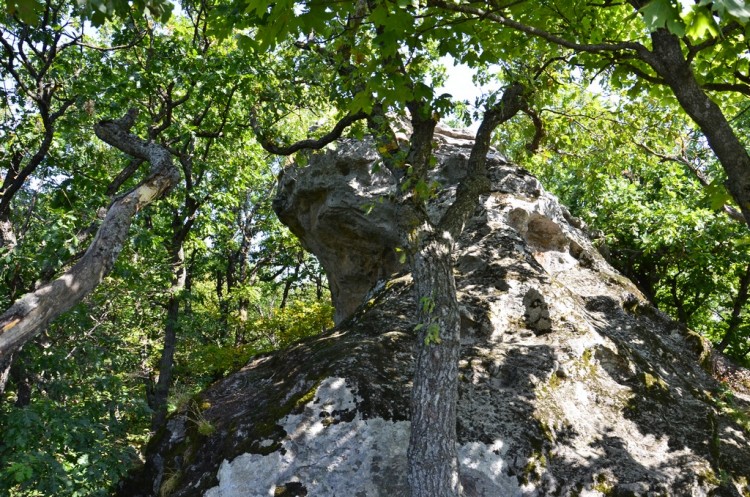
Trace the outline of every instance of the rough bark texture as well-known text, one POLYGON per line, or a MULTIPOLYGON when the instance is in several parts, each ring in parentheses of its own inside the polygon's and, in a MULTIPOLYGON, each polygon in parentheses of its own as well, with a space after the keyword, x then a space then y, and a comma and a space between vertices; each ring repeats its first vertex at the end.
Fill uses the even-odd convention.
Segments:
MULTIPOLYGON (((480 194, 489 191, 490 183, 485 165, 494 129, 520 111, 524 103, 524 86, 515 83, 506 91, 498 104, 486 112, 473 144, 464 176, 458 182, 456 197, 444 213, 433 221, 422 204, 414 210, 420 218, 420 226, 414 231, 401 229, 404 243, 408 242, 407 232, 417 239, 417 248, 411 267, 415 290, 419 331, 417 337, 416 363, 411 400, 411 433, 408 453, 410 490, 412 497, 459 497, 461 493, 456 434, 456 405, 458 398, 458 362, 461 336, 459 310, 452 267, 454 239, 462 234, 465 225, 478 204, 480 194)), ((437 123, 432 115, 426 119, 419 116, 418 106, 411 106, 412 125, 408 163, 414 169, 412 180, 428 182, 434 147, 433 143, 437 123)))
POLYGON ((413 497, 446 496, 460 496, 459 468, 456 441, 456 406, 458 398, 458 362, 460 350, 460 317, 453 274, 452 256, 453 240, 447 233, 433 233, 428 235, 414 259, 412 274, 415 282, 415 298, 418 309, 419 330, 415 352, 416 365, 411 396, 411 428, 408 454, 410 487, 413 497))
MULTIPOLYGON (((587 496, 722 496, 749 493, 750 441, 737 413, 750 412, 748 397, 739 391, 730 402, 719 384, 701 368, 700 361, 710 353, 701 339, 650 306, 632 283, 612 269, 592 246, 576 220, 530 175, 491 152, 486 163, 491 185, 455 243, 453 261, 461 336, 456 434, 460 480, 464 496, 498 497, 587 496)), ((242 370, 216 383, 184 410, 173 416, 149 446, 146 466, 123 485, 120 495, 130 497, 150 495, 225 497, 265 497, 269 495, 382 497, 409 496, 407 447, 411 430, 411 395, 416 355, 425 347, 415 347, 415 282, 404 273, 377 281, 356 312, 330 332, 281 352, 255 358, 242 370), (198 432, 196 410, 215 429, 209 436, 198 432)), ((457 181, 466 173, 472 144, 437 134, 439 166, 434 174, 444 179, 444 191, 429 207, 429 216, 439 220, 455 198, 457 181)), ((317 190, 317 206, 326 204, 326 197, 369 192, 365 183, 352 192, 353 175, 343 175, 337 167, 313 160, 309 163, 331 188, 317 190)), ((350 156, 353 171, 363 159, 357 150, 377 161, 364 142, 343 141, 321 156, 342 167, 350 156)), ((384 202, 375 206, 367 233, 381 233, 383 239, 399 221, 376 211, 399 212, 388 205, 388 188, 383 188, 384 202)), ((331 232, 350 215, 328 211, 309 226, 331 232)), ((386 170, 373 175, 373 185, 391 184, 386 170)), ((278 195, 300 195, 284 178, 278 195)), ((321 210, 298 211, 299 218, 311 218, 321 210)), ((371 265, 383 255, 373 252, 371 265)))
POLYGON ((180 177, 179 171, 174 167, 169 151, 158 144, 148 143, 129 133, 129 128, 134 124, 135 114, 131 114, 118 121, 103 121, 95 127, 97 137, 128 154, 151 162, 151 174, 134 189, 113 201, 94 239, 86 252, 76 264, 55 280, 20 298, 0 317, 0 358, 11 353, 41 331, 48 322, 72 307, 92 291, 111 270, 124 243, 133 217, 137 212, 168 191, 176 184, 180 177))

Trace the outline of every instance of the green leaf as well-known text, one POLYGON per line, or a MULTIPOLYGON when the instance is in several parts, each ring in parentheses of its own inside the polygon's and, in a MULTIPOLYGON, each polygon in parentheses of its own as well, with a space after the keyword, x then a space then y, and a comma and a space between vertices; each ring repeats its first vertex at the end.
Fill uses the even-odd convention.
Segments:
POLYGON ((679 19, 679 12, 675 6, 668 0, 653 0, 641 9, 642 17, 647 27, 651 31, 661 28, 666 27, 669 21, 674 21, 679 19))
POLYGON ((7 3, 7 8, 8 12, 17 14, 21 21, 30 25, 35 26, 38 24, 38 15, 43 9, 43 5, 35 0, 22 0, 18 1, 11 1, 7 3))
POLYGON ((686 28, 685 24, 682 19, 678 18, 679 19, 671 19, 667 20, 667 27, 670 32, 675 35, 679 37, 685 36, 686 32, 686 28))
POLYGON ((241 50, 254 52, 258 50, 258 44, 255 39, 251 37, 244 34, 239 34, 241 35, 237 35, 237 45, 241 50))
POLYGON ((396 247, 395 250, 398 255, 399 253, 399 260, 400 264, 405 264, 407 256, 406 251, 399 247, 396 247))
POLYGON ((384 4, 380 4, 373 9, 369 17, 372 22, 377 26, 385 26, 388 22, 388 13, 387 9, 384 4))
POLYGON ((719 13, 719 15, 723 17, 724 12, 728 13, 729 15, 733 17, 742 24, 746 24, 750 19, 750 6, 743 0, 714 0, 714 5, 719 13))
POLYGON ((712 37, 717 37, 720 33, 719 28, 711 13, 707 8, 697 7, 686 16, 687 27, 686 32, 687 36, 693 39, 703 39, 707 33, 712 37))
POLYGON ((431 323, 427 329, 424 341, 424 345, 428 346, 432 344, 439 345, 442 341, 439 335, 440 329, 438 323, 431 323))
POLYGON ((365 91, 362 91, 357 93, 348 105, 349 109, 352 113, 357 113, 363 111, 367 113, 371 112, 373 103, 372 102, 371 95, 365 91))
POLYGON ((705 188, 706 193, 712 210, 718 210, 733 199, 723 184, 719 181, 714 181, 705 188))

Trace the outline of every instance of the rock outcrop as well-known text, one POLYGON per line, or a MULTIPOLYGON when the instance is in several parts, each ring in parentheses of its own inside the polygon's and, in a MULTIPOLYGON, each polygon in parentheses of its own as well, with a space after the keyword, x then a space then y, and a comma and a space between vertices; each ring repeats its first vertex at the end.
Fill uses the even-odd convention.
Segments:
MULTIPOLYGON (((529 173, 494 156, 490 160, 493 192, 483 197, 455 250, 455 275, 462 312, 462 351, 458 433, 462 483, 465 496, 750 496, 750 415, 748 399, 729 393, 699 366, 707 351, 702 340, 652 307, 635 287, 608 265, 569 214, 529 173)), ((385 170, 372 170, 378 159, 369 141, 341 141, 335 149, 311 157, 307 168, 287 171, 280 183, 276 206, 282 218, 320 259, 328 273, 339 310, 337 329, 278 353, 258 357, 240 371, 214 384, 183 412, 174 415, 149 448, 147 467, 129 481, 120 494, 223 497, 278 496, 345 497, 407 496, 406 467, 415 305, 409 274, 391 274, 399 269, 394 217, 400 212, 388 199, 394 183, 385 170)), ((436 215, 450 202, 470 150, 459 141, 442 145, 435 179, 447 186, 432 207, 436 215)))

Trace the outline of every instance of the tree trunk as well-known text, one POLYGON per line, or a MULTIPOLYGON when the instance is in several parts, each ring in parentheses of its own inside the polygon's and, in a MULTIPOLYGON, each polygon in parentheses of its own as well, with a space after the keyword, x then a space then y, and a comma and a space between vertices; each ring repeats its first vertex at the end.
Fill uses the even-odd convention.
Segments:
POLYGON ((741 322, 741 313, 748 300, 748 288, 750 285, 750 264, 744 274, 740 277, 738 293, 734 301, 732 314, 729 321, 727 330, 720 343, 716 346, 716 350, 723 353, 734 337, 741 322))
POLYGON ((178 242, 179 246, 171 250, 170 261, 173 269, 172 284, 167 305, 167 313, 163 346, 159 366, 158 379, 153 389, 153 396, 149 399, 153 412, 151 426, 153 432, 162 427, 166 420, 169 393, 172 380, 172 375, 174 363, 174 357, 180 313, 180 302, 187 279, 187 272, 184 261, 184 250, 179 239, 178 242))
POLYGON ((201 204, 193 200, 190 194, 192 187, 192 180, 188 169, 185 173, 186 179, 186 192, 184 209, 181 213, 178 209, 173 212, 172 227, 172 237, 168 246, 170 265, 172 269, 172 283, 169 293, 163 347, 159 365, 158 379, 151 394, 146 396, 153 410, 151 429, 155 432, 163 426, 166 420, 169 394, 171 385, 174 362, 174 355, 179 327, 180 305, 184 293, 189 290, 191 280, 185 259, 184 244, 194 223, 195 215, 201 204))
POLYGON ((166 420, 169 394, 172 378, 172 373, 174 362, 174 353, 176 345, 179 314, 179 297, 174 294, 170 295, 167 307, 167 314, 162 353, 160 358, 158 379, 153 389, 153 395, 150 399, 151 407, 153 411, 151 425, 151 430, 155 432, 164 425, 166 420))
POLYGON ((409 481, 413 497, 459 497, 461 492, 456 443, 456 414, 458 395, 458 363, 460 352, 460 318, 453 275, 452 252, 452 239, 445 233, 436 233, 427 228, 427 236, 414 258, 412 272, 415 286, 420 327, 417 346, 415 371, 411 399, 411 434, 408 452, 409 472, 409 481))
POLYGON ((25 408, 31 403, 32 391, 32 384, 28 374, 24 367, 23 361, 12 361, 10 369, 10 376, 16 388, 16 397, 15 408, 25 408))
MULTIPOLYGON (((459 186, 456 199, 436 227, 429 220, 424 199, 419 199, 410 188, 399 188, 405 214, 401 224, 403 246, 414 249, 411 267, 418 304, 419 338, 416 347, 416 362, 411 400, 411 433, 408 451, 408 474, 412 497, 459 497, 461 492, 456 441, 456 420, 458 388, 458 361, 460 354, 460 318, 453 275, 452 253, 453 243, 476 208, 479 195, 488 189, 489 181, 486 174, 485 164, 493 129, 516 114, 525 106, 525 91, 521 85, 515 84, 509 87, 499 102, 486 112, 470 157, 465 180, 459 186), (416 246, 412 243, 413 225, 410 220, 419 220, 416 246)), ((377 136, 377 143, 390 146, 378 147, 384 155, 384 164, 400 182, 408 170, 412 182, 426 181, 432 155, 432 142, 438 117, 425 102, 413 101, 406 103, 411 115, 413 129, 407 161, 411 168, 402 167, 390 156, 396 146, 393 131, 380 129, 388 126, 384 115, 372 116, 368 123, 377 136)), ((288 147, 279 147, 261 138, 261 145, 273 154, 288 155, 302 148, 319 148, 339 137, 343 128, 354 122, 348 117, 339 122, 334 130, 319 140, 304 140, 288 147)))
POLYGON ((8 250, 12 250, 17 245, 17 240, 15 232, 13 228, 12 222, 7 217, 0 214, 0 247, 4 248, 8 250))
MULTIPOLYGON (((419 329, 411 404, 411 433, 408 451, 409 479, 412 497, 460 497, 461 489, 457 452, 456 421, 458 390, 458 362, 460 355, 460 317, 453 274, 452 252, 454 239, 458 238, 478 205, 479 196, 489 190, 490 184, 485 166, 493 132, 497 126, 515 116, 525 106, 525 88, 519 84, 513 84, 504 93, 499 102, 486 111, 478 131, 467 166, 466 177, 458 186, 456 198, 436 227, 430 223, 425 212, 421 210, 422 224, 418 231, 418 243, 411 269, 416 293, 419 329)), ((431 145, 436 121, 415 117, 417 106, 411 106, 413 129, 409 158, 420 179, 425 177, 432 153, 431 145)))
POLYGON ((700 86, 690 65, 683 55, 679 39, 665 29, 660 29, 652 33, 653 52, 644 58, 668 84, 681 106, 700 128, 725 171, 728 178, 726 186, 739 206, 747 224, 750 226, 750 156, 744 146, 740 141, 718 105, 712 101, 700 86))

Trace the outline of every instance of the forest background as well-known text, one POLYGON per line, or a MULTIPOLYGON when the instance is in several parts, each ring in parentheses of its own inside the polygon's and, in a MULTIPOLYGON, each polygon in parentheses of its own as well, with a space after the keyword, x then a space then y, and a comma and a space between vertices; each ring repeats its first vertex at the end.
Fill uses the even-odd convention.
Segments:
MULTIPOLYGON (((401 71, 383 72, 367 88, 323 47, 339 42, 331 34, 337 11, 314 10, 327 2, 310 2, 310 11, 287 9, 288 22, 260 15, 264 2, 185 1, 175 10, 166 2, 67 2, 8 1, 2 24, 0 151, 2 186, 0 201, 0 303, 3 310, 80 262, 110 208, 149 178, 149 162, 110 145, 102 120, 125 125, 137 136, 166 149, 180 174, 162 198, 137 210, 121 251, 101 284, 12 355, 4 355, 0 379, 0 492, 15 496, 108 495, 125 472, 138 463, 149 434, 159 429, 172 409, 190 409, 200 424, 200 406, 191 405, 198 390, 244 365, 253 356, 287 346, 333 326, 327 283, 318 264, 277 220, 271 208, 277 174, 290 163, 283 145, 306 139, 317 146, 351 116, 373 113, 373 107, 403 112, 415 95, 430 101, 448 124, 459 127, 476 122, 519 80, 528 91, 524 109, 495 131, 491 142, 509 159, 535 173, 587 226, 608 259, 663 311, 700 333, 735 360, 749 364, 750 320, 746 311, 750 281, 750 238, 739 206, 725 188, 726 175, 703 134, 661 80, 633 58, 607 58, 529 38, 508 50, 508 39, 495 39, 496 50, 462 41, 467 17, 429 26, 434 37, 416 46, 404 32, 422 35, 417 17, 429 18, 428 2, 374 2, 369 8, 374 31, 391 35, 407 65, 401 71), (439 93, 451 68, 440 65, 446 54, 473 69, 477 87, 497 88, 467 102, 439 93), (418 74, 421 86, 404 76, 418 74)), ((543 1, 528 19, 510 3, 496 7, 532 24, 555 18, 567 36, 578 41, 584 32, 606 44, 613 38, 637 39, 667 28, 681 37, 694 70, 746 147, 750 118, 750 61, 745 31, 750 12, 742 2, 701 2, 691 5, 654 0, 636 10, 612 1, 597 8, 567 1, 543 1)), ((383 60, 374 48, 360 42, 344 56, 360 71, 383 60)), ((364 121, 350 121, 344 133, 357 137, 369 132, 364 121)), ((412 182, 416 196, 434 195, 433 186, 412 182)), ((304 166, 305 151, 292 158, 304 166)))

